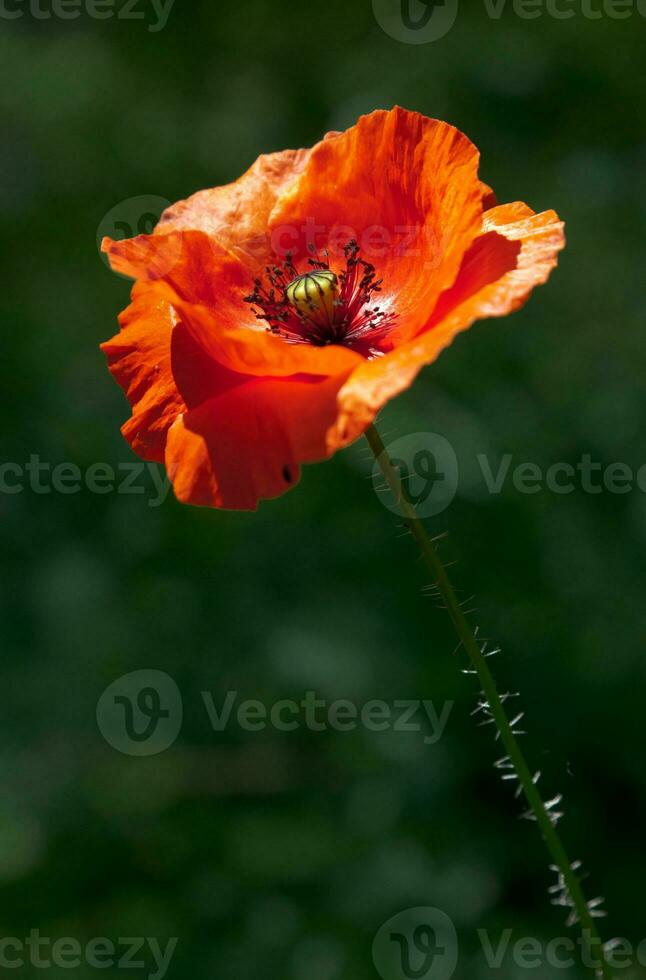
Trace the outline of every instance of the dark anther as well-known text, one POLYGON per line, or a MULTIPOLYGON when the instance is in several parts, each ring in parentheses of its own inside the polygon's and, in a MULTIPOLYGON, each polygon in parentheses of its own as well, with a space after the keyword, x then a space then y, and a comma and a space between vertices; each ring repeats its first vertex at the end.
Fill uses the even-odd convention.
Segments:
POLYGON ((344 246, 345 268, 333 269, 330 264, 328 250, 319 253, 313 242, 306 245, 310 256, 306 261, 307 270, 299 272, 294 263, 292 254, 288 252, 283 263, 266 265, 266 284, 259 278, 254 281, 254 292, 243 300, 254 305, 252 311, 256 318, 266 323, 268 331, 290 343, 307 343, 317 346, 340 344, 354 348, 368 357, 379 354, 378 341, 387 335, 396 320, 396 314, 382 311, 381 306, 369 307, 373 295, 382 291, 383 279, 377 279, 375 266, 361 258, 358 242, 353 239, 344 246))

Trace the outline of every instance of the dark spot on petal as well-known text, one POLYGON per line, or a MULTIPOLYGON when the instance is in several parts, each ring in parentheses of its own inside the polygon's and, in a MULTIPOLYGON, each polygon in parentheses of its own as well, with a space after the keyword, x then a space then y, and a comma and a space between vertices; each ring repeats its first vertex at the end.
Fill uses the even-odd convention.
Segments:
POLYGON ((290 469, 288 465, 283 466, 282 474, 284 479, 287 483, 293 483, 293 477, 290 469))

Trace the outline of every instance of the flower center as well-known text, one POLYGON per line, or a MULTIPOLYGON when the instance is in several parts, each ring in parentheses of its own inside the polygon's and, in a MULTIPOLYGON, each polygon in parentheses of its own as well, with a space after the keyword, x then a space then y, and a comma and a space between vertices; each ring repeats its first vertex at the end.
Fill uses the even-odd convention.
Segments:
POLYGON ((266 277, 254 280, 254 292, 243 299, 251 304, 256 318, 265 321, 269 331, 292 343, 309 343, 319 346, 339 344, 354 348, 368 357, 379 354, 376 344, 390 331, 397 315, 373 305, 375 294, 381 292, 382 280, 378 280, 375 267, 361 258, 356 241, 352 240, 344 247, 345 267, 337 273, 330 268, 327 251, 320 256, 312 246, 307 271, 299 273, 289 253, 283 263, 265 267, 266 277))

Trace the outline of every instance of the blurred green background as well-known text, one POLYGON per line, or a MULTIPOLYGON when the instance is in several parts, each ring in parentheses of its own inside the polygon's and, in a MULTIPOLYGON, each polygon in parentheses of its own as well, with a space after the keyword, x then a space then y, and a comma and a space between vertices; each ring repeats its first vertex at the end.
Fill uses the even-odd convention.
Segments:
MULTIPOLYGON (((554 206, 567 222, 569 246, 553 279, 514 317, 476 325, 386 411, 381 427, 389 440, 428 430, 446 435, 457 452, 462 476, 457 500, 430 527, 451 533, 443 555, 460 561, 455 578, 477 601, 477 622, 505 651, 494 664, 503 689, 521 689, 531 759, 544 773, 546 790, 565 793, 564 838, 589 871, 588 892, 607 896, 606 935, 644 940, 646 748, 644 744, 646 494, 637 488, 627 494, 519 494, 509 480, 500 496, 485 493, 473 465, 477 453, 535 462, 645 463, 644 220, 646 19, 636 11, 630 19, 520 19, 509 6, 496 21, 480 2, 464 4, 449 34, 429 45, 402 44, 382 31, 367 0, 309 5, 263 0, 234 4, 177 0, 164 29, 152 33, 150 5, 138 0, 145 20, 40 19, 25 5, 21 19, 0 18, 3 117, 1 218, 4 256, 1 461, 117 466, 136 460, 118 432, 128 410, 97 349, 127 302, 129 284, 106 271, 94 242, 103 216, 140 194, 176 199, 235 178, 262 152, 310 143, 375 108, 399 104, 454 123, 483 151, 482 175, 503 201, 525 200, 538 210, 554 206)), ((473 678, 462 676, 449 625, 420 590, 426 581, 410 542, 373 492, 364 446, 357 445, 324 465, 307 467, 297 489, 252 515, 200 511, 169 500, 155 508, 151 477, 139 481, 143 494, 1 492, 2 743, 0 750, 0 935, 25 938, 33 928, 48 937, 179 937, 170 978, 354 980, 377 977, 370 946, 380 925, 403 908, 431 905, 448 913, 460 935, 459 980, 490 976, 475 930, 551 939, 565 934, 562 911, 549 906, 547 860, 540 840, 491 766, 500 753, 489 731, 475 726, 473 678), (426 698, 456 702, 442 740, 429 746, 419 733, 212 730, 199 693, 210 690, 218 706, 229 691, 270 704, 312 690, 327 701, 426 698), (155 757, 135 758, 111 748, 97 728, 96 705, 103 690, 122 675, 147 667, 165 671, 177 682, 184 702, 184 725, 175 745, 155 757)), ((515 978, 528 972, 508 958, 497 976, 515 978)), ((543 978, 579 975, 545 966, 530 972, 543 978)), ((102 975, 146 976, 144 969, 113 968, 102 975)), ((82 980, 98 972, 83 966, 72 972, 82 980)), ((27 964, 17 975, 41 975, 27 964)))

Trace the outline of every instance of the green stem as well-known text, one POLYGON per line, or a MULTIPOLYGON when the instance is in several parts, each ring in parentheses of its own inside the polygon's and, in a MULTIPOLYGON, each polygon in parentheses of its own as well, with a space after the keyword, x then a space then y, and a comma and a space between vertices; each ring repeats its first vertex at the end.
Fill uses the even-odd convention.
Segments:
POLYGON ((468 621, 433 542, 405 492, 399 472, 391 463, 382 440, 374 425, 366 429, 366 436, 385 480, 395 496, 406 525, 414 538, 447 610, 459 639, 480 681, 490 716, 494 722, 532 813, 539 827, 552 859, 562 878, 583 933, 598 957, 599 975, 605 980, 614 980, 603 945, 574 867, 567 854, 554 823, 537 787, 507 715, 504 705, 476 634, 468 621))

